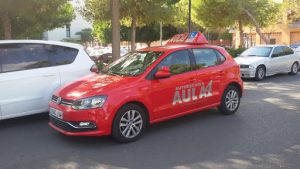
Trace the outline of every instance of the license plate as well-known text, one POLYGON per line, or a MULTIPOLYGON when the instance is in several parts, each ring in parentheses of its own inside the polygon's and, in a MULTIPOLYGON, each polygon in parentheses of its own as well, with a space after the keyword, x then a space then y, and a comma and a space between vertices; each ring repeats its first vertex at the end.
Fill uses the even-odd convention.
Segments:
POLYGON ((63 112, 53 108, 50 108, 50 112, 49 112, 51 116, 53 116, 60 119, 63 119, 63 112))

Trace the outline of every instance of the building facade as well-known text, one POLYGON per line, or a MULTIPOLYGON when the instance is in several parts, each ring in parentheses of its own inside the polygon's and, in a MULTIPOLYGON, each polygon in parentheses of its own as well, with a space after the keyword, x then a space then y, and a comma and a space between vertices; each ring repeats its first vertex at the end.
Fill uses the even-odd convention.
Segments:
MULTIPOLYGON (((76 33, 81 31, 82 29, 91 28, 92 28, 92 23, 89 22, 85 20, 81 14, 79 12, 75 10, 75 15, 76 15, 75 19, 70 22, 72 23, 67 24, 63 27, 54 29, 43 33, 43 39, 46 40, 62 41, 63 40, 71 40, 73 41, 80 40, 80 35, 76 35, 76 33)), ((73 5, 74 9, 76 9, 82 5, 82 1, 80 0, 74 0, 69 2, 73 5)))
MULTIPOLYGON (((300 44, 300 21, 299 21, 287 24, 277 24, 273 26, 270 26, 267 28, 262 29, 263 34, 270 40, 270 44, 282 44, 286 45, 295 44, 300 44)), ((255 31, 255 28, 251 28, 253 29, 247 27, 244 31, 243 37, 244 41, 244 45, 245 47, 249 47, 257 45, 265 44, 265 43, 255 31)), ((239 33, 237 30, 233 35, 233 41, 234 47, 238 48, 240 43, 239 43, 241 38, 239 37, 239 33)))

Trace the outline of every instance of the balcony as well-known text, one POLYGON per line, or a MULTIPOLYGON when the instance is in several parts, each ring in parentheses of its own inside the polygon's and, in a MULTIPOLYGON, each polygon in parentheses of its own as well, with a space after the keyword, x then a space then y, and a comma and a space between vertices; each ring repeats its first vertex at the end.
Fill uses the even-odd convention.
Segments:
POLYGON ((293 29, 300 28, 300 21, 296 21, 298 22, 293 22, 288 24, 288 27, 293 29))

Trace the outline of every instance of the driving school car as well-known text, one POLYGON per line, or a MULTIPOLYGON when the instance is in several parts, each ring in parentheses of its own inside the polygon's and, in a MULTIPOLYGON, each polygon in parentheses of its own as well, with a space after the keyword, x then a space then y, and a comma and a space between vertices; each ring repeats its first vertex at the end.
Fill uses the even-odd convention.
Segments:
POLYGON ((225 50, 226 49, 217 46, 207 45, 208 42, 200 32, 191 32, 193 33, 175 35, 165 46, 153 47, 142 49, 128 54, 114 62, 102 70, 101 73, 90 75, 67 85, 55 92, 49 105, 50 113, 50 120, 49 125, 54 129, 66 135, 79 136, 96 136, 111 135, 117 140, 121 142, 130 142, 140 138, 148 124, 152 124, 188 114, 206 109, 217 107, 222 114, 227 115, 235 113, 238 110, 243 90, 243 83, 240 77, 240 70, 237 64, 225 50))

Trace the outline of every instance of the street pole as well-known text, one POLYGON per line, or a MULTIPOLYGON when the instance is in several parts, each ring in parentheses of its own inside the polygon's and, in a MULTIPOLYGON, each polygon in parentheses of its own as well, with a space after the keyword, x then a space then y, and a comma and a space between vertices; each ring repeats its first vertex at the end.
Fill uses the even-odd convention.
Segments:
POLYGON ((162 29, 162 20, 160 23, 160 44, 162 47, 162 38, 163 34, 162 29))
POLYGON ((191 31, 191 0, 189 0, 188 11, 188 30, 190 34, 191 31))

